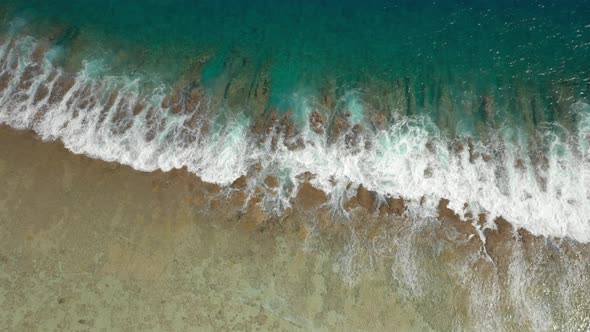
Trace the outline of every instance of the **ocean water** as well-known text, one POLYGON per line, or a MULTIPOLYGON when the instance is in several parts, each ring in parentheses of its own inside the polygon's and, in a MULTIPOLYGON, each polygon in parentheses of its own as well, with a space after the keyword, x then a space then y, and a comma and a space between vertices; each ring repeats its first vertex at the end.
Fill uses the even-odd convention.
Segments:
MULTIPOLYGON (((257 204, 267 215, 279 218, 291 210, 305 181, 326 194, 325 207, 338 222, 355 224, 354 215, 346 206, 348 201, 367 188, 375 202, 373 215, 392 198, 404 199, 403 218, 425 227, 439 224, 440 201, 445 200, 455 215, 478 230, 474 235, 485 245, 486 230, 498 228, 495 221, 501 218, 510 224, 515 239, 520 228, 551 243, 590 243, 590 3, 586 1, 362 1, 124 1, 7 1, 0 5, 0 123, 18 129, 31 129, 45 140, 59 140, 73 153, 124 164, 145 172, 185 168, 203 180, 227 188, 244 176, 247 201, 264 192, 257 204), (277 178, 278 186, 272 189, 265 182, 269 175, 277 178), (471 216, 483 216, 478 222, 471 216)), ((520 316, 543 325, 554 313, 537 302, 527 302, 519 294, 526 259, 516 249, 509 272, 514 299, 522 305, 520 316)), ((401 271, 391 268, 396 281, 415 286, 416 273, 408 262, 401 271)), ((396 251, 396 259, 410 262, 418 249, 401 245, 396 251)), ((479 314, 492 302, 472 301, 481 307, 469 307, 479 314)), ((496 297, 494 288, 479 295, 487 300, 496 297)), ((373 249, 389 253, 386 240, 373 249)), ((577 289, 575 284, 563 286, 566 290, 577 289)), ((479 255, 489 258, 484 246, 479 255)))
POLYGON ((185 167, 205 180, 225 186, 248 173, 252 190, 268 173, 280 177, 281 189, 266 207, 279 215, 296 195, 302 173, 314 173, 313 185, 329 195, 332 209, 338 210, 353 193, 348 183, 361 184, 381 197, 389 195, 412 201, 428 201, 408 215, 423 215, 427 205, 433 214, 438 201, 444 197, 457 215, 486 213, 488 224, 500 216, 535 234, 590 241, 590 169, 588 165, 590 109, 588 102, 590 42, 589 6, 585 1, 517 3, 507 2, 440 2, 419 5, 412 2, 277 2, 256 1, 214 2, 83 2, 15 2, 4 3, 2 58, 3 89, 0 101, 0 122, 19 128, 32 128, 46 139, 61 139, 71 151, 126 164, 144 171, 185 167))

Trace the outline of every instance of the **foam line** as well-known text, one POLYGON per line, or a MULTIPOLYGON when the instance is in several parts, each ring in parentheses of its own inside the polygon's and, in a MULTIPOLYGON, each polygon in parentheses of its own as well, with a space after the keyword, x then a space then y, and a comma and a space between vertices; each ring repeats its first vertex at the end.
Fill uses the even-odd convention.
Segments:
MULTIPOLYGON (((555 237, 568 237, 584 243, 590 240, 590 106, 581 100, 574 103, 570 111, 576 115, 576 132, 563 136, 549 130, 540 134, 539 140, 543 142, 545 163, 540 164, 532 158, 531 148, 522 144, 530 134, 521 129, 501 127, 486 140, 473 142, 473 151, 494 156, 491 160, 471 157, 468 149, 453 151, 454 142, 438 131, 427 117, 413 116, 402 117, 384 129, 367 132, 363 139, 372 141, 365 149, 350 149, 344 139, 333 142, 310 128, 309 122, 304 122, 298 136, 306 145, 301 149, 288 149, 279 139, 279 144, 259 143, 250 130, 253 120, 243 113, 239 114, 218 110, 210 98, 204 95, 189 109, 178 112, 162 106, 167 89, 163 87, 146 92, 136 80, 125 77, 95 77, 97 62, 87 62, 85 68, 72 77, 45 61, 38 63, 31 58, 36 44, 29 38, 6 41, 0 49, 0 81, 0 122, 16 128, 34 130, 45 140, 61 140, 71 152, 128 165, 140 171, 167 170, 184 167, 207 182, 228 185, 258 165, 262 173, 272 173, 280 179, 283 186, 294 184, 294 190, 280 190, 276 202, 278 211, 289 206, 299 184, 298 176, 307 172, 316 175, 310 183, 328 194, 333 208, 340 208, 349 183, 359 184, 381 195, 391 195, 409 200, 407 216, 436 216, 437 201, 443 198, 448 199, 450 208, 460 215, 485 213, 490 221, 501 216, 517 227, 522 227, 534 234, 555 237)), ((309 115, 315 109, 310 97, 299 96, 297 114, 309 115)), ((357 100, 352 100, 355 123, 366 122, 357 100)))

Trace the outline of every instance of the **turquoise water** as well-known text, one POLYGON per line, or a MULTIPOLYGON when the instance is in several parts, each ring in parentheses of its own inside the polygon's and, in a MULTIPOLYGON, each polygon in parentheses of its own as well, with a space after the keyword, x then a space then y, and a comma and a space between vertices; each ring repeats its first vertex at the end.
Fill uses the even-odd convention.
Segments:
POLYGON ((50 26, 59 26, 66 30, 56 41, 66 47, 79 46, 73 51, 85 53, 83 57, 111 58, 109 64, 113 72, 156 72, 160 78, 170 83, 187 70, 195 59, 205 53, 212 55, 202 72, 204 81, 211 86, 224 74, 253 82, 258 75, 267 75, 271 83, 271 105, 287 107, 292 92, 317 90, 333 79, 339 91, 375 85, 376 80, 407 80, 414 90, 418 111, 437 113, 427 105, 436 103, 441 85, 448 86, 453 91, 471 91, 477 95, 498 93, 498 98, 508 98, 509 93, 495 90, 507 89, 521 81, 530 82, 545 92, 544 83, 562 79, 586 85, 577 88, 587 94, 590 56, 590 5, 585 1, 538 1, 525 3, 474 1, 448 1, 415 3, 411 1, 315 1, 127 1, 76 1, 48 1, 8 2, 12 10, 9 19, 17 17, 26 21, 28 26, 42 34, 50 26))

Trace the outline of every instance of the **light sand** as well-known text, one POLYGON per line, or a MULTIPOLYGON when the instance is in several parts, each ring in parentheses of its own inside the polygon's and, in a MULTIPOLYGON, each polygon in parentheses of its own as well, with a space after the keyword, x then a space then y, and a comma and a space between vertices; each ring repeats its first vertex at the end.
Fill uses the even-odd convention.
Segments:
POLYGON ((383 330, 424 330, 428 328, 411 306, 399 304, 393 291, 389 268, 385 265, 377 265, 370 277, 351 285, 342 276, 333 250, 304 251, 306 230, 293 221, 271 222, 254 228, 245 226, 236 208, 218 209, 212 212, 195 203, 195 183, 184 173, 141 173, 126 167, 69 154, 59 143, 42 143, 29 132, 19 132, 3 127, 0 131, 0 293, 0 325, 9 331, 138 330, 383 330))

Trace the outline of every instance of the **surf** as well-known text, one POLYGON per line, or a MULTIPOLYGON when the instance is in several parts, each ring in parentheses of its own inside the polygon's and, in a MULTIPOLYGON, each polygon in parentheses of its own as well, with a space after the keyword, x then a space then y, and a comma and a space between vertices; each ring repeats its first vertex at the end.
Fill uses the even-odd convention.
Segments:
MULTIPOLYGON (((0 97, 0 123, 19 129, 32 129, 44 140, 61 140, 71 152, 128 165, 140 171, 170 170, 184 167, 205 181, 227 187, 243 175, 248 178, 248 190, 252 192, 269 176, 277 177, 279 186, 261 203, 267 211, 280 215, 282 210, 290 208, 303 182, 302 175, 310 173, 309 184, 327 194, 329 209, 346 213, 343 206, 362 186, 373 194, 378 204, 385 204, 388 197, 401 198, 406 202, 404 216, 436 219, 440 200, 448 200, 448 207, 464 221, 484 214, 477 228, 495 228, 494 220, 501 217, 509 221, 515 229, 523 228, 535 235, 572 239, 582 242, 590 242, 590 147, 590 106, 580 96, 568 103, 567 115, 576 120, 568 127, 558 122, 544 122, 533 130, 519 124, 489 122, 489 129, 477 136, 469 132, 452 135, 426 114, 414 114, 384 109, 392 116, 378 125, 375 121, 378 111, 372 110, 361 91, 351 89, 336 100, 334 110, 327 109, 316 93, 293 93, 290 98, 292 107, 288 113, 267 113, 257 117, 244 110, 233 108, 211 95, 197 82, 179 88, 159 84, 148 90, 139 75, 134 77, 102 74, 101 59, 86 60, 78 73, 68 73, 51 63, 51 57, 57 51, 28 36, 7 39, 0 49, 2 89, 0 97)), ((400 100, 409 98, 401 90, 400 100)))

